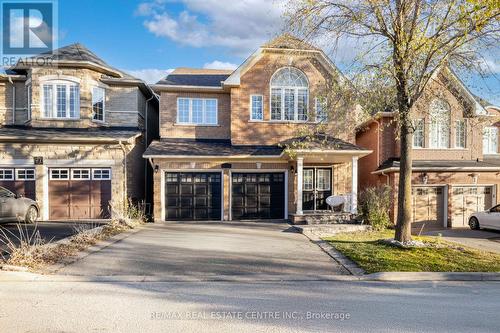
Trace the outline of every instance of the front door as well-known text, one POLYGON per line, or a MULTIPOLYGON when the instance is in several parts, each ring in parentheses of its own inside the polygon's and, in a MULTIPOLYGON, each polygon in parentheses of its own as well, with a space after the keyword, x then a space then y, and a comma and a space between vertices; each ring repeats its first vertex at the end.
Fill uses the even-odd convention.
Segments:
POLYGON ((332 195, 332 168, 304 168, 303 173, 303 210, 308 210, 312 211, 317 210, 328 210, 328 206, 325 199, 332 195))

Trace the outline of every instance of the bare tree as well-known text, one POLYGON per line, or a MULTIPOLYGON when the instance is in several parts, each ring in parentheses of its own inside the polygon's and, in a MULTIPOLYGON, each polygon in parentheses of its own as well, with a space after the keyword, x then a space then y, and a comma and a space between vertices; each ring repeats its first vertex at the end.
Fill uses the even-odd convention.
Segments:
POLYGON ((359 40, 359 50, 356 61, 358 73, 364 73, 365 80, 379 81, 383 83, 387 92, 392 92, 393 96, 387 99, 393 102, 398 114, 400 149, 401 154, 400 159, 398 209, 395 238, 403 242, 411 240, 411 205, 412 139, 414 130, 409 112, 422 93, 434 74, 441 68, 448 65, 458 68, 479 69, 486 51, 499 46, 500 37, 500 0, 289 0, 287 9, 288 25, 292 33, 306 40, 314 40, 327 41, 329 45, 340 45, 347 40, 359 40))

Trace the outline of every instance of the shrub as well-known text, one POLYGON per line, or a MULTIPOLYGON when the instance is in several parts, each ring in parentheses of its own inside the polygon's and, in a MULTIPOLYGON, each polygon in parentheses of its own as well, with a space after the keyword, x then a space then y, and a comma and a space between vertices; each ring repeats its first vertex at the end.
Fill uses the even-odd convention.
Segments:
POLYGON ((391 188, 384 184, 383 186, 373 187, 367 189, 360 194, 360 201, 359 205, 361 218, 366 221, 376 230, 382 230, 388 228, 390 224, 389 214, 391 198, 391 188))

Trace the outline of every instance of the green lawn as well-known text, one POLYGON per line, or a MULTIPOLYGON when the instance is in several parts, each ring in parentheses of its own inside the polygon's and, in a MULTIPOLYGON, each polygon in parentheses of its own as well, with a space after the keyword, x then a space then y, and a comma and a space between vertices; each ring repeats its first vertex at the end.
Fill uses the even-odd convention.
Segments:
POLYGON ((440 245, 444 247, 433 247, 404 249, 382 244, 377 240, 395 237, 393 230, 382 231, 362 232, 341 234, 326 238, 335 248, 354 261, 368 273, 393 271, 420 272, 500 272, 500 255, 464 247, 458 244, 443 241, 435 237, 413 237, 416 239, 440 245))

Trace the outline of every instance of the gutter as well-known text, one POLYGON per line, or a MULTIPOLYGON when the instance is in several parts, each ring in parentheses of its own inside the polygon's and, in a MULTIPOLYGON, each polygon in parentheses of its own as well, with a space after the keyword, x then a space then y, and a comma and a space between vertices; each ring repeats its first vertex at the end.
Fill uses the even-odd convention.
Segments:
MULTIPOLYGON (((149 108, 148 108, 150 101, 154 99, 155 95, 153 91, 152 92, 151 90, 152 94, 150 98, 146 100, 145 119, 145 149, 148 145, 149 147, 148 134, 148 127, 149 115, 148 117, 149 108)), ((147 179, 148 170, 147 169, 147 161, 145 161, 144 178, 146 180, 144 186, 145 194, 144 192, 145 199, 148 192, 149 187, 147 179)))
MULTIPOLYGON (((500 171, 500 167, 413 167, 412 170, 415 171, 443 171, 462 172, 485 171, 500 171)), ((388 172, 399 172, 400 168, 398 167, 392 167, 378 170, 371 172, 372 175, 380 174, 384 175, 388 172)))

